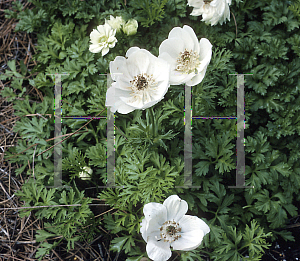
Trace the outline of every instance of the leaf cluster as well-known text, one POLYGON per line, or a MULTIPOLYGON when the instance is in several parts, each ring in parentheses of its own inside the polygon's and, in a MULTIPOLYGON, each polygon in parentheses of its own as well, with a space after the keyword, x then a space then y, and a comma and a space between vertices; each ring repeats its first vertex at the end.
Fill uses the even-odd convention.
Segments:
POLYGON ((128 6, 130 6, 129 8, 135 12, 137 16, 136 17, 143 27, 148 27, 152 26, 155 22, 160 22, 163 18, 165 13, 164 8, 166 4, 169 0, 133 0, 128 2, 128 6))
POLYGON ((267 238, 271 236, 271 233, 264 233, 264 230, 259 226, 255 220, 251 220, 250 228, 247 224, 245 230, 243 233, 241 231, 237 232, 237 229, 230 226, 228 228, 228 233, 222 233, 222 241, 216 250, 217 255, 213 256, 214 260, 249 260, 260 260, 263 255, 265 249, 268 249, 270 245, 266 241, 267 238), (248 251, 249 255, 245 257, 242 253, 243 250, 248 251))
MULTIPOLYGON (((44 229, 38 231, 36 238, 37 242, 42 242, 45 240, 51 240, 58 236, 66 240, 68 249, 74 248, 74 243, 79 240, 90 238, 90 233, 95 233, 93 229, 88 232, 84 230, 85 226, 95 223, 93 219, 93 215, 88 205, 92 200, 84 197, 84 191, 79 192, 78 188, 63 189, 57 188, 47 189, 41 182, 37 182, 32 178, 22 187, 22 191, 18 191, 16 194, 21 200, 25 201, 25 209, 20 212, 20 217, 29 216, 32 211, 34 211, 37 218, 47 220, 47 223, 44 224, 44 229), (33 207, 27 210, 26 207, 33 207)), ((50 251, 54 247, 56 246, 58 241, 51 244, 44 242, 36 255, 41 261, 42 256, 50 251)))

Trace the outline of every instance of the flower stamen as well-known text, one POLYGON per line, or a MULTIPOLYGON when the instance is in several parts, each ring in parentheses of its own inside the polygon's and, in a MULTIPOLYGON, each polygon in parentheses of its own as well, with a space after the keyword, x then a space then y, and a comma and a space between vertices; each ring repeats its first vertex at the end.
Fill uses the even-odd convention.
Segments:
POLYGON ((134 80, 130 81, 131 85, 132 85, 132 89, 137 90, 143 90, 149 88, 151 88, 157 85, 157 84, 153 78, 153 75, 149 75, 145 73, 143 73, 136 76, 134 76, 134 80))
POLYGON ((189 74, 197 71, 196 69, 200 64, 199 58, 199 54, 198 53, 191 50, 190 51, 186 49, 184 50, 186 51, 180 53, 177 59, 177 65, 175 70, 180 72, 189 74))
POLYGON ((153 91, 154 92, 157 91, 157 87, 158 83, 154 80, 153 75, 149 75, 145 73, 142 73, 134 77, 134 80, 130 81, 131 87, 130 87, 132 91, 131 96, 135 99, 142 94, 143 98, 143 102, 149 102, 149 97, 153 91))
POLYGON ((172 221, 169 220, 164 223, 163 224, 160 228, 160 231, 162 231, 162 233, 160 233, 160 238, 157 238, 156 236, 157 241, 159 241, 164 238, 164 242, 167 242, 172 243, 182 237, 176 233, 181 232, 181 228, 179 227, 179 223, 176 223, 174 220, 172 221))

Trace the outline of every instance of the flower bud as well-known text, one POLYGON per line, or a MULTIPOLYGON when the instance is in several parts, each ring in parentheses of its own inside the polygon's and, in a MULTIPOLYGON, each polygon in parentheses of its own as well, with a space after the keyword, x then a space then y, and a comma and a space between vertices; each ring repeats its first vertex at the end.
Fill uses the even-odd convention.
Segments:
POLYGON ((110 25, 114 30, 115 28, 117 33, 118 32, 122 29, 121 28, 125 23, 125 22, 121 16, 117 16, 115 19, 112 15, 110 15, 110 19, 108 20, 105 19, 105 23, 110 25))
POLYGON ((133 35, 137 33, 138 24, 137 20, 133 19, 129 19, 125 25, 123 25, 123 32, 128 35, 128 36, 133 35))
POLYGON ((91 175, 93 172, 93 171, 90 167, 84 166, 86 167, 81 168, 82 170, 83 171, 79 172, 79 177, 83 180, 91 180, 91 175))

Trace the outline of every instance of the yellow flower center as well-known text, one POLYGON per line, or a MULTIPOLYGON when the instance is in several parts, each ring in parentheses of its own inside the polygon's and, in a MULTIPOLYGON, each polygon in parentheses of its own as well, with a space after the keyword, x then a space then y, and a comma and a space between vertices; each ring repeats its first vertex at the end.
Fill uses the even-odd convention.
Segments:
POLYGON ((160 234, 160 238, 155 237, 159 241, 163 239, 165 243, 166 242, 170 242, 171 243, 177 240, 181 237, 181 234, 177 235, 178 232, 181 232, 181 228, 179 227, 179 223, 177 223, 173 220, 174 221, 166 221, 160 228, 161 233, 160 234))
POLYGON ((177 65, 175 70, 184 73, 189 74, 193 72, 197 73, 197 68, 200 64, 199 58, 199 54, 198 53, 191 50, 190 51, 186 49, 184 50, 186 51, 180 53, 177 59, 177 65))
POLYGON ((157 91, 158 86, 157 88, 158 83, 153 79, 153 75, 149 75, 145 73, 143 73, 136 76, 134 76, 134 80, 130 81, 131 87, 130 87, 132 91, 131 93, 131 97, 130 102, 133 102, 140 99, 140 98, 142 94, 142 101, 145 102, 150 102, 150 97, 151 93, 157 91))
POLYGON ((142 89, 146 88, 148 85, 148 83, 145 77, 144 76, 140 76, 139 78, 138 76, 137 83, 137 87, 139 90, 142 89))
POLYGON ((133 91, 138 91, 150 88, 156 86, 157 84, 153 78, 153 75, 149 76, 148 74, 144 73, 143 73, 136 76, 134 76, 134 80, 130 81, 132 88, 133 91))

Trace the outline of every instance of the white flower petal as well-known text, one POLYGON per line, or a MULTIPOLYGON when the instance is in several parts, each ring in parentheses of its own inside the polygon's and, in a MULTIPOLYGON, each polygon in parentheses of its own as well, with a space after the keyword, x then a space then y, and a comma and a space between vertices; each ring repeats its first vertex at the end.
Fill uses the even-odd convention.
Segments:
POLYGON ((203 13, 199 10, 201 9, 194 9, 191 13, 190 15, 195 16, 199 16, 203 13))
POLYGON ((167 211, 167 220, 169 220, 177 222, 185 215, 188 209, 188 205, 186 201, 182 200, 176 195, 171 195, 173 196, 169 196, 164 202, 163 205, 166 207, 167 211))
POLYGON ((115 82, 113 83, 112 83, 111 87, 109 87, 106 93, 106 101, 105 105, 108 106, 114 106, 114 105, 117 100, 115 96, 115 92, 117 83, 115 82))
POLYGON ((114 94, 116 98, 127 97, 129 97, 130 93, 130 90, 127 90, 123 88, 120 88, 120 84, 119 86, 120 81, 112 83, 115 84, 114 94))
POLYGON ((147 242, 151 240, 157 240, 159 237, 160 239, 160 232, 159 228, 161 227, 161 224, 158 224, 156 219, 152 219, 148 220, 144 218, 141 224, 141 228, 140 232, 141 232, 144 239, 147 242))
POLYGON ((186 85, 189 86, 194 86, 200 83, 203 79, 205 75, 206 71, 206 69, 203 69, 202 71, 197 74, 190 80, 186 82, 186 85))
POLYGON ((98 31, 100 35, 105 35, 105 33, 104 26, 102 25, 98 25, 100 26, 97 26, 96 30, 98 31))
POLYGON ((165 206, 163 204, 151 202, 151 203, 146 204, 143 209, 143 212, 145 216, 146 220, 155 219, 156 219, 159 224, 163 224, 167 219, 167 210, 165 206))
POLYGON ((163 54, 165 52, 175 59, 179 56, 180 52, 184 51, 184 43, 182 40, 180 41, 176 38, 169 38, 171 39, 167 39, 162 42, 159 48, 159 57, 158 55, 159 59, 162 53, 163 54))
POLYGON ((176 27, 171 30, 169 34, 168 39, 177 38, 183 39, 184 46, 182 50, 183 52, 186 47, 188 50, 194 50, 194 44, 197 43, 197 39, 195 34, 193 30, 188 26, 185 25, 184 28, 176 27), (196 42, 193 40, 195 40, 193 36, 195 36, 196 40, 196 42), (189 27, 192 31, 192 35, 191 32, 189 29, 189 27))
POLYGON ((181 228, 181 238, 173 242, 172 241, 171 247, 172 246, 174 250, 180 250, 187 251, 192 250, 198 247, 201 243, 203 239, 204 235, 205 235, 210 232, 210 228, 208 226, 204 221, 199 218, 195 216, 185 215, 185 217, 184 215, 180 221, 179 219, 179 225, 181 228))
POLYGON ((136 109, 124 103, 123 103, 119 105, 117 105, 117 111, 122 114, 127 114, 135 110, 136 109))
POLYGON ((125 76, 123 77, 121 76, 118 80, 118 88, 123 90, 127 91, 127 93, 125 97, 129 98, 132 91, 129 82, 132 79, 130 78, 125 74, 125 76))
POLYGON ((126 57, 128 57, 135 52, 141 49, 138 47, 132 47, 128 49, 126 53, 126 57))
POLYGON ((121 28, 124 23, 124 21, 122 17, 121 16, 117 16, 115 19, 112 15, 110 15, 110 19, 108 20, 105 19, 105 23, 109 25, 118 32, 119 32, 121 28))
POLYGON ((151 89, 149 89, 149 94, 156 100, 160 100, 163 98, 167 91, 169 86, 170 86, 169 82, 170 66, 165 60, 158 58, 157 58, 153 56, 152 59, 150 56, 150 63, 147 72, 149 75, 153 75, 153 77, 158 84, 157 89, 154 90, 156 91, 151 91, 151 89))
POLYGON ((101 35, 97 30, 93 29, 93 30, 90 34, 91 43, 96 44, 98 43, 101 36, 101 35))
POLYGON ((131 47, 127 52, 128 56, 128 60, 127 64, 128 68, 128 73, 133 77, 142 73, 146 73, 149 65, 150 61, 149 55, 151 55, 151 53, 144 49, 136 50, 138 49, 129 50, 135 47, 131 47))
POLYGON ((109 51, 109 49, 110 48, 107 47, 103 48, 102 52, 102 56, 106 55, 109 51))
POLYGON ((113 38, 115 37, 110 37, 108 40, 108 47, 111 48, 115 47, 115 45, 117 42, 117 40, 114 41, 113 38))
POLYGON ((155 63, 155 66, 149 66, 148 71, 148 73, 154 77, 157 82, 165 82, 165 84, 167 84, 169 79, 170 69, 170 65, 165 61, 161 59, 160 62, 155 63))
POLYGON ((130 106, 125 104, 119 97, 116 93, 120 95, 126 95, 126 93, 125 92, 121 93, 119 93, 123 91, 116 87, 119 85, 115 82, 114 82, 110 88, 108 88, 106 95, 106 101, 105 106, 109 106, 111 107, 110 109, 113 113, 117 111, 117 109, 119 113, 126 114, 134 110, 134 108, 130 106))
POLYGON ((151 107, 162 100, 163 98, 164 100, 164 96, 167 92, 170 85, 169 82, 164 82, 160 84, 158 84, 158 90, 150 92, 149 92, 152 99, 152 101, 147 104, 147 106, 150 105, 147 108, 151 107))
POLYGON ((151 259, 154 261, 165 261, 167 260, 171 257, 172 253, 170 249, 170 244, 167 242, 151 240, 147 243, 146 250, 148 255, 150 259, 151 259))
POLYGON ((136 109, 141 109, 143 106, 142 94, 136 94, 134 98, 130 95, 129 95, 125 97, 120 97, 121 100, 126 104, 127 104, 132 107, 136 109))
POLYGON ((176 61, 173 57, 172 57, 167 53, 165 52, 161 54, 160 53, 159 58, 160 58, 164 60, 169 63, 170 67, 170 84, 173 85, 178 85, 184 82, 187 76, 187 74, 184 74, 180 72, 175 71, 176 61))
POLYGON ((210 62, 212 54, 212 45, 209 40, 205 38, 201 38, 199 46, 200 46, 200 50, 199 57, 200 55, 199 59, 201 60, 201 64, 203 64, 205 68, 206 67, 207 67, 210 62))
POLYGON ((181 234, 181 238, 180 238, 176 241, 172 242, 171 245, 174 251, 175 250, 188 251, 193 250, 200 246, 200 245, 202 242, 204 235, 203 231, 199 231, 195 232, 191 232, 186 234, 181 234), (198 243, 196 245, 195 241, 196 239, 198 243))
POLYGON ((161 101, 164 97, 159 100, 157 100, 150 102, 149 102, 142 107, 140 108, 143 110, 144 110, 151 107, 161 101))
POLYGON ((125 66, 126 61, 125 57, 117 56, 114 61, 111 61, 109 65, 110 67, 110 71, 112 79, 115 80, 121 75, 122 75, 122 69, 126 67, 125 66))
POLYGON ((191 6, 196 7, 194 8, 199 8, 203 5, 203 1, 195 0, 188 0, 188 5, 191 6))
POLYGON ((110 62, 110 71, 112 79, 116 81, 119 78, 122 83, 121 85, 119 82, 119 88, 128 90, 129 83, 132 79, 132 76, 129 74, 128 69, 126 63, 127 59, 125 57, 117 56, 114 61, 110 62))
POLYGON ((214 0, 210 3, 206 3, 205 4, 203 0, 189 0, 187 5, 194 7, 193 11, 192 11, 191 15, 197 16, 202 15, 202 21, 203 21, 207 24, 215 25, 218 23, 223 24, 224 21, 225 23, 227 18, 230 22, 230 14, 229 5, 231 4, 231 0, 214 0))
POLYGON ((196 35, 194 31, 190 26, 184 25, 183 28, 183 30, 187 32, 190 36, 190 37, 193 42, 193 48, 189 48, 187 49, 191 49, 196 52, 199 53, 200 49, 199 47, 199 43, 196 35))
POLYGON ((137 74, 143 73, 147 73, 150 62, 151 57, 148 56, 152 55, 152 54, 148 52, 148 51, 144 49, 140 49, 140 50, 133 53, 132 53, 128 59, 130 62, 137 66, 139 70, 137 74))
POLYGON ((145 242, 149 241, 147 239, 147 233, 148 223, 146 219, 144 217, 142 221, 140 224, 141 225, 140 232, 141 233, 143 238, 145 241, 145 242))
POLYGON ((102 47, 101 47, 97 44, 91 44, 89 47, 89 51, 95 53, 99 53, 102 49, 102 47))
POLYGON ((159 54, 158 58, 162 59, 167 62, 170 66, 170 70, 174 70, 176 66, 176 59, 169 54, 170 53, 164 52, 160 54, 159 54))
POLYGON ((227 18, 230 22, 230 10, 228 5, 225 5, 225 8, 224 13, 222 17, 223 21, 221 22, 225 22, 227 18))

